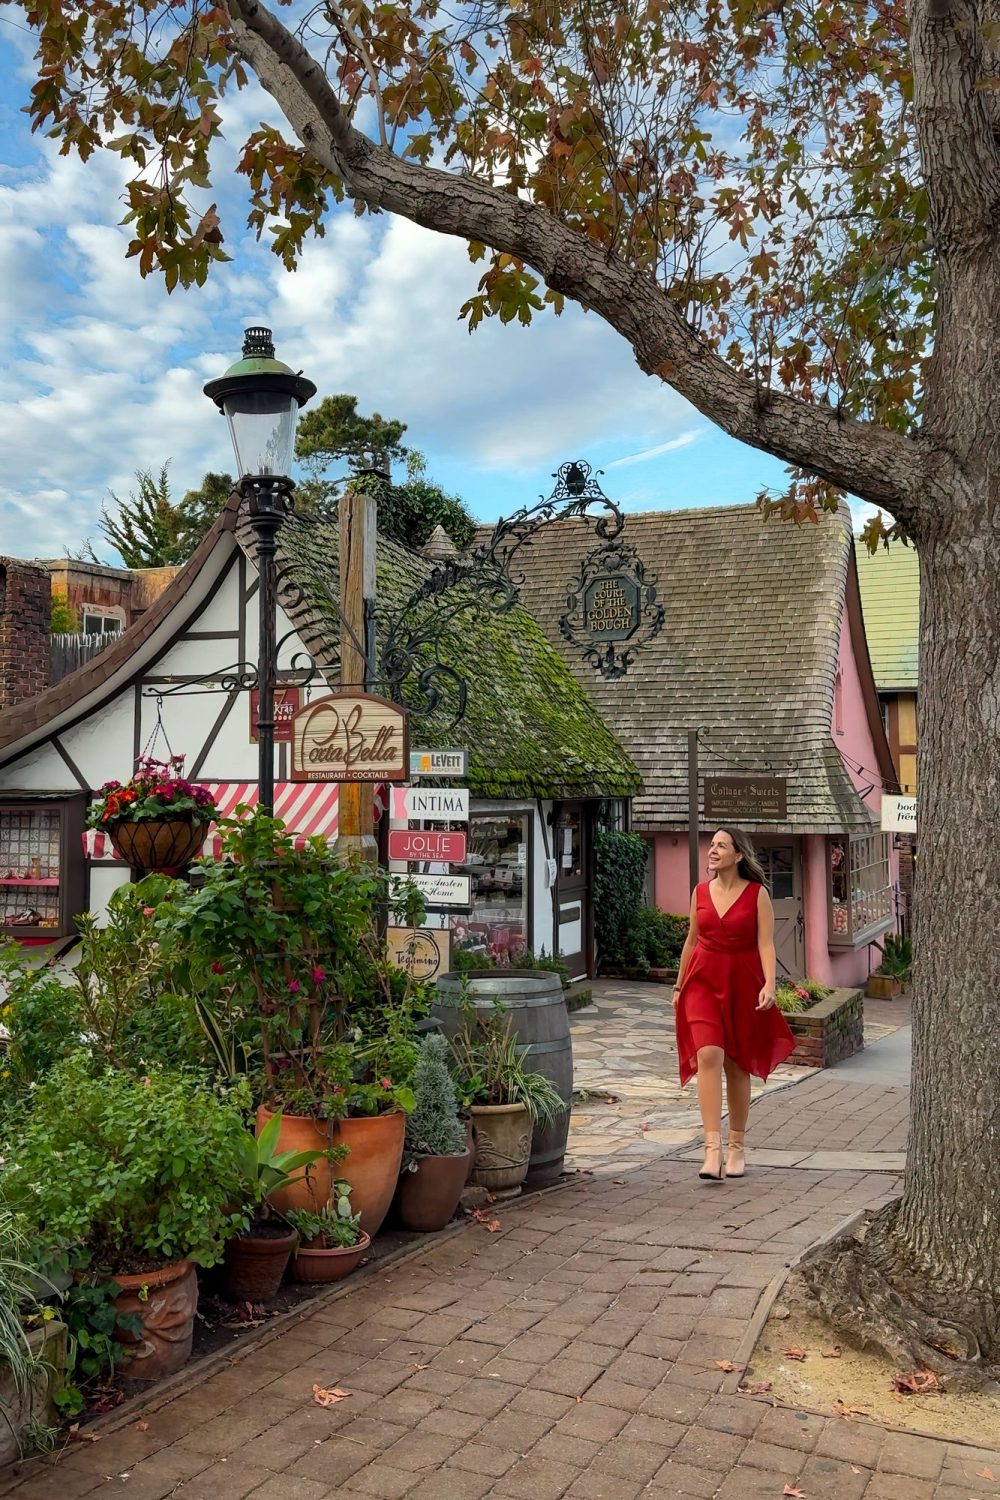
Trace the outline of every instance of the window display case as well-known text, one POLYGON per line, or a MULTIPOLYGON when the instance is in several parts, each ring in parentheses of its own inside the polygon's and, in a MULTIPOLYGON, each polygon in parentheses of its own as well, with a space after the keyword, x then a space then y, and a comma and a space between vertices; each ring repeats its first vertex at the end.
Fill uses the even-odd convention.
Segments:
POLYGON ((505 815, 473 814, 470 823, 468 856, 465 864, 452 867, 471 876, 472 905, 469 914, 452 917, 451 926, 454 946, 491 954, 502 961, 530 946, 528 911, 529 888, 528 857, 531 813, 515 811, 505 815))
POLYGON ((888 837, 879 833, 831 838, 828 842, 828 872, 830 907, 829 943, 831 947, 860 947, 891 927, 894 917, 893 893, 890 874, 888 837))
POLYGON ((85 867, 82 844, 86 813, 86 796, 56 797, 0 803, 0 934, 20 940, 51 941, 75 934, 75 919, 85 906, 85 867))

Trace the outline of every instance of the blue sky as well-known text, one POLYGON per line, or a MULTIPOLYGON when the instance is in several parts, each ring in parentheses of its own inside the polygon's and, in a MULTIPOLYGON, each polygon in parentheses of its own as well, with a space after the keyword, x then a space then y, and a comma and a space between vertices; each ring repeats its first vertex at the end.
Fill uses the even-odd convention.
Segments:
POLYGON ((356 219, 350 208, 332 214, 325 239, 312 245, 292 276, 245 229, 245 205, 230 166, 246 133, 276 109, 256 88, 230 104, 216 190, 232 262, 214 269, 206 288, 167 295, 156 277, 143 281, 125 254, 121 164, 106 153, 82 165, 31 132, 22 108, 31 79, 30 38, 7 22, 0 25, 0 431, 5 461, 0 494, 0 553, 52 557, 97 534, 97 517, 110 492, 126 495, 137 468, 158 468, 167 460, 178 497, 209 469, 232 470, 225 425, 201 393, 201 385, 237 357, 244 327, 259 322, 274 328, 278 354, 316 380, 321 395, 345 390, 358 396, 360 408, 407 421, 407 442, 426 454, 429 476, 466 499, 476 516, 489 521, 550 491, 552 473, 565 459, 582 458, 605 471, 604 490, 630 510, 749 503, 762 486, 782 487, 781 464, 723 436, 669 389, 639 373, 628 345, 603 322, 572 307, 559 320, 547 314, 528 330, 491 323, 470 336, 456 315, 481 274, 461 244, 389 217, 356 219))

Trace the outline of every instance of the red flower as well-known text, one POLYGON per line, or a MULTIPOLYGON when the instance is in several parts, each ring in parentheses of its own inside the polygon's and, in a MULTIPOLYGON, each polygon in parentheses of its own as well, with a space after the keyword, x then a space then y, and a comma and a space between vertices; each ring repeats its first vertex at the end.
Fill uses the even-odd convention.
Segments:
POLYGON ((288 982, 288 990, 292 993, 298 993, 301 987, 299 981, 295 979, 293 979, 288 982))
POLYGON ((326 970, 320 966, 315 966, 312 971, 312 978, 314 983, 319 984, 326 980, 326 970))
POLYGON ((216 974, 220 975, 225 972, 225 966, 219 961, 217 960, 212 962, 211 966, 211 971, 216 974))
POLYGON ((143 914, 146 918, 153 916, 155 912, 154 908, 150 906, 143 907, 143 914))

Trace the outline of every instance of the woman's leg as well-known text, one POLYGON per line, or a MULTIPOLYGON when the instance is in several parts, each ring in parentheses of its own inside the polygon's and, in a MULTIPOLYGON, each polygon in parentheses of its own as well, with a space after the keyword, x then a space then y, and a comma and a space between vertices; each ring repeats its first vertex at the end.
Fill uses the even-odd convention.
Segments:
POLYGON ((729 1116, 729 1141, 726 1165, 726 1176, 738 1177, 744 1175, 745 1167, 744 1142, 751 1098, 751 1076, 732 1059, 727 1057, 724 1065, 729 1116))
POLYGON ((722 1076, 725 1057, 722 1047, 711 1045, 699 1047, 697 1053, 697 1089, 705 1142, 705 1161, 700 1175, 716 1179, 722 1176, 721 1119, 722 1105, 722 1076))

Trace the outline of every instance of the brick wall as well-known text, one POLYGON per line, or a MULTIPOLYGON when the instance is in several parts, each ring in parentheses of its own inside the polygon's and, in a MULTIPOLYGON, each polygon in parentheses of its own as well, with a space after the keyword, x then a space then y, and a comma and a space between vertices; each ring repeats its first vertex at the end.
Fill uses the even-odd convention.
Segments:
POLYGON ((51 581, 48 570, 14 559, 0 557, 0 710, 45 691, 49 684, 51 581))

